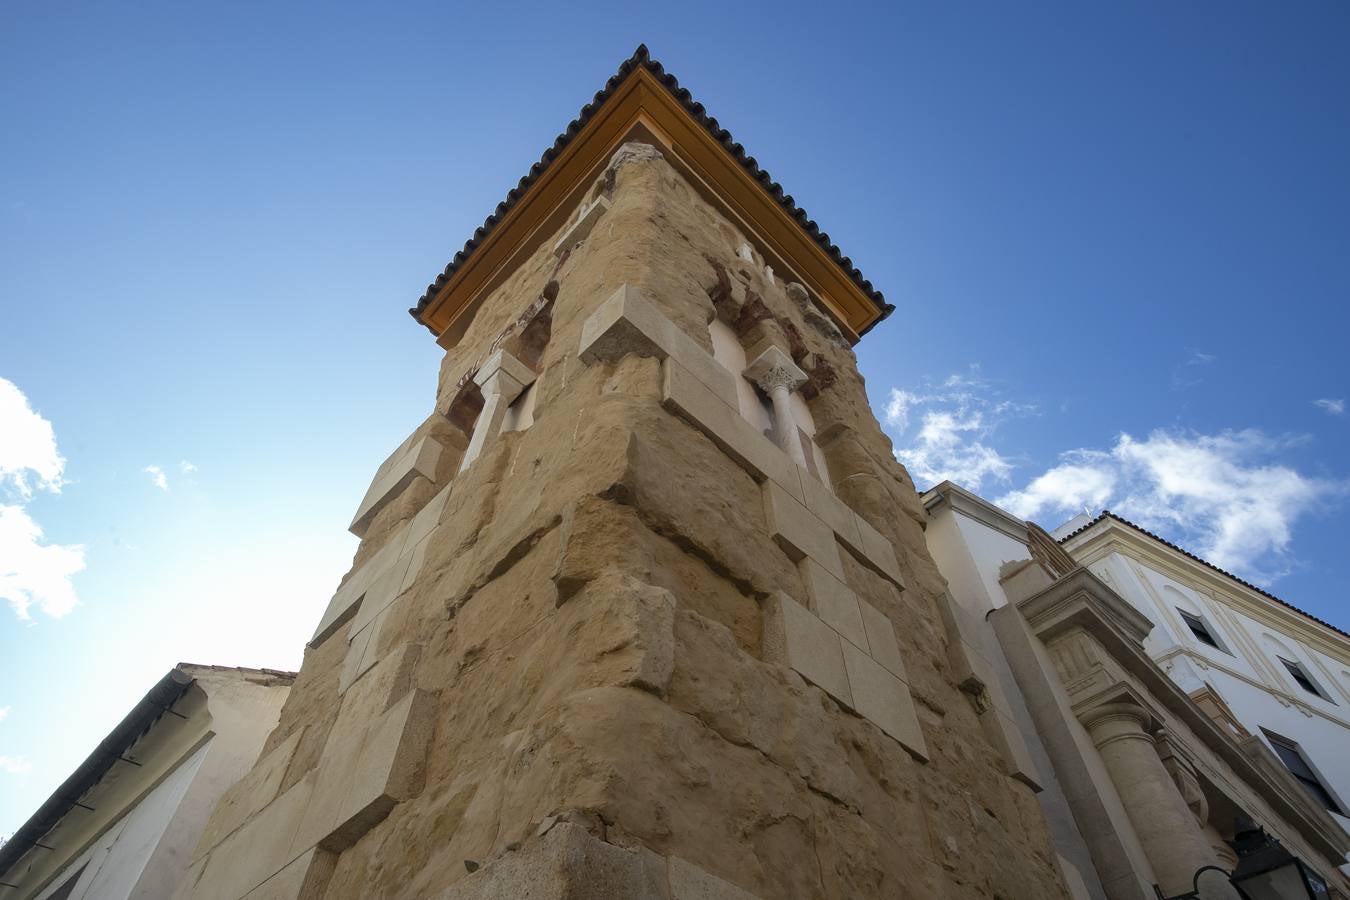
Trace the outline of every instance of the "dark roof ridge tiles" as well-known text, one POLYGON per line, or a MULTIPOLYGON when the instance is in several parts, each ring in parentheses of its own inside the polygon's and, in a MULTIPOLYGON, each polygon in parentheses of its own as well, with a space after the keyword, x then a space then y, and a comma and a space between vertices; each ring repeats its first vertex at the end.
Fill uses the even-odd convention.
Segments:
POLYGON ((803 227, 881 312, 873 326, 889 315, 894 309, 853 264, 831 240, 828 235, 758 163, 706 110, 659 61, 652 59, 646 44, 640 44, 632 55, 622 63, 617 71, 583 108, 525 175, 466 242, 408 312, 417 319, 437 293, 537 179, 580 131, 635 67, 643 66, 660 81, 702 127, 725 147, 749 174, 756 179, 783 209, 803 227))
POLYGON ((1060 545, 1109 518, 1127 526, 1147 536, 1239 584, 1344 637, 1350 638, 1350 634, 1334 625, 1311 614, 1302 609, 1177 545, 1131 521, 1108 510, 1103 510, 1098 516, 1079 528, 1059 539, 1060 545))

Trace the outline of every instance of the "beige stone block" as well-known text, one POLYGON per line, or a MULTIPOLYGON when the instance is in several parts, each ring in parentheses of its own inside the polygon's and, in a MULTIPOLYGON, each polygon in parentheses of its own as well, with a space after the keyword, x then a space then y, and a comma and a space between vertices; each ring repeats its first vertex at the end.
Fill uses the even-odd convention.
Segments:
POLYGON ((840 499, 816 476, 809 471, 798 466, 798 472, 801 482, 804 505, 827 525, 832 528, 840 541, 856 554, 863 552, 862 541, 857 522, 857 517, 850 507, 840 499))
POLYGON ((822 620, 855 645, 867 652, 869 648, 867 637, 857 595, 849 586, 828 572, 812 558, 806 557, 799 564, 799 569, 809 592, 812 609, 822 620))
POLYGON ((859 598, 860 613, 868 640, 868 648, 872 657, 885 668, 904 682, 908 683, 908 677, 892 621, 882 612, 859 598))
POLYGON ((554 244, 553 253, 558 256, 585 240, 604 213, 610 208, 611 202, 608 198, 602 195, 584 206, 580 211, 576 219, 564 232, 554 244))
POLYGON ((222 796, 199 840, 194 858, 201 856, 217 845, 221 840, 270 803, 276 796, 305 729, 301 727, 297 729, 271 751, 259 759, 248 773, 222 796))
POLYGON ((833 531, 796 499, 787 493, 777 482, 769 481, 762 485, 765 512, 769 533, 795 562, 809 556, 842 582, 845 577, 833 531))
POLYGON ((406 447, 402 447, 381 466, 361 502, 349 528, 351 532, 359 537, 363 536, 373 517, 419 476, 434 481, 436 468, 444 448, 434 436, 426 435, 406 447))
POLYGON ((903 590, 905 587, 893 545, 864 519, 855 513, 855 521, 859 531, 861 544, 861 554, 855 554, 865 564, 903 590))
POLYGON ((294 859, 269 879, 245 895, 244 900, 318 900, 323 897, 336 864, 336 855, 319 848, 315 848, 294 859))
POLYGON ((845 642, 843 652, 855 710, 898 741, 910 754, 924 761, 928 758, 926 743, 921 730, 908 687, 899 679, 866 654, 845 642))
POLYGON ((225 838, 210 855, 192 896, 205 900, 242 897, 277 872, 292 859, 289 849, 309 802, 316 781, 312 772, 284 793, 241 827, 225 838))
POLYGON ((668 359, 663 365, 663 406, 701 430, 724 452, 759 482, 773 481, 795 498, 801 499, 801 485, 796 466, 785 453, 741 416, 737 409, 721 401, 683 367, 668 359))
POLYGON ((1037 792, 1042 790, 1041 779, 1021 732, 1012 718, 1002 710, 988 708, 980 718, 982 729, 1002 758, 1006 774, 1023 782, 1037 792))
POLYGON ((670 900, 666 859, 639 845, 632 849, 608 843, 594 836, 581 826, 559 821, 541 835, 526 841, 520 848, 485 862, 482 867, 435 896, 439 900, 608 900, 670 900))
POLYGON ((364 629, 400 595, 407 571, 415 555, 415 550, 398 557, 375 577, 366 591, 349 629, 349 633, 364 629))
POLYGON ((405 549, 415 546, 425 539, 434 528, 438 525, 453 488, 453 482, 443 488, 418 511, 409 524, 407 536, 403 539, 405 549))
POLYGON ((396 803, 412 798, 421 790, 425 769, 425 756, 434 716, 434 698, 425 692, 414 690, 387 710, 367 731, 354 767, 350 774, 350 787, 341 803, 337 827, 327 842, 329 846, 344 847, 354 843, 372 827, 386 817, 396 803))
POLYGON ((671 900, 757 900, 757 896, 679 857, 671 856, 667 865, 671 900))
POLYGON ((633 287, 624 283, 583 324, 579 357, 589 365, 597 361, 614 362, 630 353, 675 361, 724 403, 734 408, 737 404, 736 377, 633 287))
POLYGON ((810 611, 785 594, 779 593, 765 600, 763 650, 766 661, 787 665, 843 703, 851 706, 852 702, 841 644, 846 644, 838 634, 810 611))
POLYGON ((366 654, 375 625, 371 623, 350 637, 347 651, 339 678, 339 695, 344 694, 351 685, 365 669, 362 664, 366 654))
MULTIPOLYGON (((355 613, 369 588, 388 568, 399 560, 407 531, 403 529, 387 539, 387 543, 341 584, 331 600, 309 643, 311 647, 317 646, 330 636, 355 613)), ((372 610, 364 622, 369 621, 378 610, 372 610)))

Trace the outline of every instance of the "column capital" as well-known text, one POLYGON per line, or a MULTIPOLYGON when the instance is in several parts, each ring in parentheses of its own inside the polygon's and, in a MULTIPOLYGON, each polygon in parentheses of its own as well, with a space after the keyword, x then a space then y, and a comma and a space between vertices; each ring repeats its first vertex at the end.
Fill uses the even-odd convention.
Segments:
POLYGON ((797 366, 789 355, 776 346, 769 346, 742 372, 746 378, 770 395, 778 388, 785 388, 790 392, 798 388, 807 381, 808 377, 804 371, 797 366))
POLYGON ((501 395, 507 404, 511 403, 524 389, 535 380, 537 374, 513 355, 503 349, 497 349, 482 364, 472 380, 480 387, 485 398, 490 395, 501 395))

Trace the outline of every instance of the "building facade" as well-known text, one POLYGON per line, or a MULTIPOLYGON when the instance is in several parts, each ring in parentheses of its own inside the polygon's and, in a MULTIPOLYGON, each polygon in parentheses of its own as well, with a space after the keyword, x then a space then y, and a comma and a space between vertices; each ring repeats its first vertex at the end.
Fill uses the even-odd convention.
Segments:
POLYGON ((1074 523, 1062 534, 1064 548, 1154 623, 1145 647, 1154 660, 1193 698, 1231 718, 1236 734, 1257 736, 1277 754, 1311 794, 1347 829, 1350 824, 1350 711, 1350 635, 1221 570, 1108 511, 1086 523, 1074 523))
POLYGON ((252 767, 284 704, 295 673, 181 664, 166 674, 29 820, 0 849, 0 898, 7 900, 158 900, 172 895, 182 881, 190 857, 223 793, 252 767))
POLYGON ((944 584, 924 545, 922 507, 871 411, 851 347, 890 307, 824 234, 676 81, 640 48, 504 201, 411 312, 445 350, 431 415, 380 466, 349 527, 363 542, 313 635, 291 696, 257 766, 228 793, 195 852, 179 897, 1058 898, 1068 896, 1032 778, 1013 760, 1006 720, 987 716, 953 669, 944 584))
MULTIPOLYGON (((1159 628, 1165 612, 1153 601, 1141 603, 1139 578, 1149 585, 1161 573, 1138 568, 1122 551, 1117 528, 1128 531, 1128 541, 1163 542, 1118 519, 1102 517, 1063 542, 951 483, 943 483, 922 495, 928 518, 927 541, 974 643, 986 654, 987 679, 1002 683, 1028 743, 1028 757, 1045 786, 1039 797, 1075 892, 1082 897, 1154 898, 1155 884, 1168 897, 1190 890, 1194 874, 1206 865, 1232 871, 1239 861, 1234 845, 1246 821, 1263 827, 1326 879, 1329 896, 1350 897, 1350 885, 1341 869, 1350 843, 1338 815, 1265 733, 1228 703, 1242 692, 1214 678, 1196 679, 1192 670, 1178 666, 1176 631, 1159 628)), ((1217 613, 1185 597, 1171 615, 1175 627, 1190 629, 1186 615, 1203 616, 1196 627, 1204 628, 1217 613)), ((1261 602, 1280 609, 1262 616, 1270 629, 1280 617, 1308 617, 1265 595, 1261 602)), ((1200 896, 1234 897, 1224 880, 1209 876, 1200 896)), ((1336 653, 1333 628, 1309 619, 1305 628, 1320 628, 1321 645, 1336 653)), ((1286 738, 1296 747, 1320 740, 1315 726, 1286 738)), ((1185 561, 1219 579, 1235 580, 1194 558, 1185 561)), ((1268 713, 1260 703, 1238 702, 1251 715, 1268 713)))

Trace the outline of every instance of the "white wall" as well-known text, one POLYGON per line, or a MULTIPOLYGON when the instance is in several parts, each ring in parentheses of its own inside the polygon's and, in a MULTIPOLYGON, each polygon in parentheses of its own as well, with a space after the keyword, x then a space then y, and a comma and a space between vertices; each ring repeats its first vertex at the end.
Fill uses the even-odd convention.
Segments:
POLYGON ((121 819, 104 833, 36 898, 43 900, 60 889, 73 874, 84 867, 76 886, 68 895, 68 900, 113 900, 127 897, 140 878, 153 852, 208 752, 209 742, 199 748, 162 781, 121 819))
MULTIPOLYGON (((1293 635, 1252 618, 1206 584, 1185 580, 1182 570, 1160 571, 1148 562, 1120 552, 1111 552, 1089 565, 1092 571, 1156 624, 1144 647, 1187 693, 1211 685, 1229 706, 1240 723, 1251 733, 1265 739, 1264 728, 1296 741, 1309 762, 1345 809, 1350 800, 1350 677, 1346 665, 1315 651, 1293 635), (1177 612, 1177 607, 1202 615, 1212 633, 1225 649, 1215 649, 1196 639, 1177 612), (1293 680, 1277 655, 1299 662, 1331 699, 1308 693, 1293 680)), ((1350 831, 1350 817, 1336 816, 1343 827, 1350 831)))

